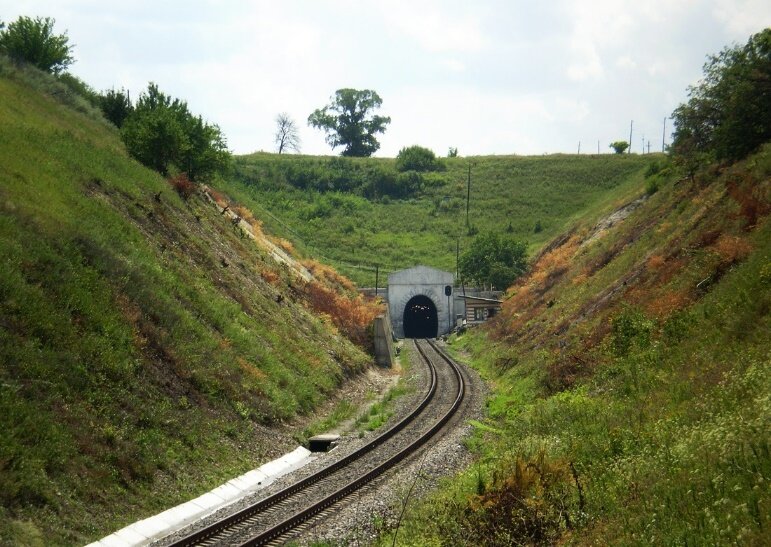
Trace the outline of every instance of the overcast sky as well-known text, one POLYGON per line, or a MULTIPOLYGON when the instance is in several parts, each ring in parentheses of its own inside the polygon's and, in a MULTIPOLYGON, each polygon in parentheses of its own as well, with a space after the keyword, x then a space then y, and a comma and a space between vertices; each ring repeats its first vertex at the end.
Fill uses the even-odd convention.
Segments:
POLYGON ((581 152, 610 152, 609 142, 629 139, 630 120, 634 120, 633 153, 649 140, 653 152, 661 149, 664 118, 685 98, 687 85, 697 82, 707 55, 717 53, 728 44, 745 44, 750 35, 771 25, 771 1, 762 0, 595 0, 580 2, 561 0, 388 1, 324 0, 219 1, 0 0, 0 19, 7 23, 22 15, 55 17, 57 32, 67 31, 77 61, 70 70, 97 90, 126 87, 134 98, 152 81, 169 94, 186 100, 192 112, 220 126, 235 154, 274 150, 275 115, 285 111, 299 124, 304 154, 332 154, 321 131, 306 126, 310 112, 327 104, 337 88, 375 89, 384 100, 380 113, 392 117, 377 156, 394 156, 401 147, 419 143, 444 156, 449 147, 457 147, 460 155, 574 153, 581 142, 581 152))

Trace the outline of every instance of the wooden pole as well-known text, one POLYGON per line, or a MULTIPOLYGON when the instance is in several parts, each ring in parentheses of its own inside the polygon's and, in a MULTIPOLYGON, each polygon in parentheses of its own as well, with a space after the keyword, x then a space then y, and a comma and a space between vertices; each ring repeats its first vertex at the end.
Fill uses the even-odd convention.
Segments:
POLYGON ((459 237, 456 237, 456 282, 459 277, 459 237))
POLYGON ((632 145, 633 125, 633 120, 631 120, 630 123, 630 129, 629 146, 628 153, 631 154, 632 149, 632 145))
POLYGON ((466 218, 466 223, 467 229, 470 228, 469 217, 470 190, 471 180, 471 164, 469 161, 468 167, 467 190, 467 195, 466 218))

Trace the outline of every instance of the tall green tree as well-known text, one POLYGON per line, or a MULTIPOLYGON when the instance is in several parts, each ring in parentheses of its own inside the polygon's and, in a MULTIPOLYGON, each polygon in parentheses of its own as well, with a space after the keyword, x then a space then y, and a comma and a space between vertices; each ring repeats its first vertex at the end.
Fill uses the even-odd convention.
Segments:
POLYGON ((191 180, 202 180, 226 169, 230 160, 230 154, 227 148, 225 139, 218 126, 204 123, 200 116, 195 116, 188 111, 187 102, 172 98, 159 90, 156 84, 150 83, 147 90, 140 95, 135 107, 125 120, 121 128, 121 134, 130 154, 143 164, 166 175, 173 171, 181 171, 187 173, 191 180))
POLYGON ((469 249, 460 256, 459 263, 459 269, 461 276, 464 280, 490 285, 499 289, 504 290, 510 286, 514 280, 524 273, 527 267, 527 245, 508 236, 502 236, 494 232, 482 233, 474 239, 469 249))
POLYGON ((697 85, 689 88, 689 101, 675 109, 672 116, 675 127, 672 149, 675 157, 681 157, 681 162, 690 165, 711 159, 735 161, 744 157, 771 139, 771 29, 767 28, 752 36, 744 46, 728 47, 718 54, 709 57, 703 69, 704 77, 697 85))
POLYGON ((53 29, 56 20, 48 18, 20 16, 16 21, 8 24, 7 28, 0 27, 0 52, 4 53, 17 62, 25 62, 31 64, 44 71, 57 74, 63 71, 75 61, 72 55, 72 46, 68 44, 68 39, 66 32, 62 34, 54 34, 53 29))
POLYGON ((323 108, 315 110, 308 118, 308 124, 313 127, 324 130, 326 134, 326 141, 333 149, 339 146, 344 146, 342 156, 369 157, 381 146, 374 135, 384 132, 386 127, 391 121, 390 117, 372 114, 374 110, 379 109, 382 104, 382 99, 374 90, 359 90, 348 88, 336 90, 335 96, 331 98, 331 103, 323 108))
POLYGON ((118 128, 122 127, 123 123, 134 110, 133 106, 131 102, 129 92, 123 89, 117 91, 113 88, 99 95, 98 99, 98 103, 105 117, 114 124, 118 128))

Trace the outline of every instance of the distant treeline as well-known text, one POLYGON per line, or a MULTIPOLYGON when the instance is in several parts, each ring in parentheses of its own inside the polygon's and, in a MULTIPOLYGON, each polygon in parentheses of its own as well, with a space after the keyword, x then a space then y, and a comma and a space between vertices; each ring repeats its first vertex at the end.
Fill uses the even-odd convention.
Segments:
POLYGON ((289 156, 273 157, 265 154, 256 166, 251 160, 243 161, 236 159, 236 170, 241 178, 249 184, 257 184, 264 188, 280 189, 283 184, 302 190, 310 190, 322 193, 333 192, 341 192, 352 193, 374 201, 386 199, 403 199, 416 196, 426 189, 442 186, 447 182, 439 160, 435 160, 434 169, 410 170, 400 160, 372 160, 343 157, 333 157, 327 158, 300 156, 289 156))

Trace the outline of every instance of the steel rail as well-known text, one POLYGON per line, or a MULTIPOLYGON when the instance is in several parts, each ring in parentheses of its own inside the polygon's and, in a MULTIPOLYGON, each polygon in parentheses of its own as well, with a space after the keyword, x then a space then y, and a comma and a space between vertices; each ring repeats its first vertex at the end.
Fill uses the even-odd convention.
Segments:
POLYGON ((340 470, 375 449, 394 436, 412 422, 430 403, 436 394, 437 384, 437 375, 435 367, 418 346, 419 351, 429 366, 431 381, 427 394, 416 408, 393 426, 371 441, 345 457, 288 487, 206 527, 171 543, 170 547, 187 547, 201 544, 230 529, 235 527, 240 523, 274 506, 340 470))
MULTIPOLYGON (((250 547, 264 545, 276 540, 309 519, 333 505, 364 485, 405 459, 420 448, 450 420, 460 406, 465 395, 465 382, 459 366, 443 351, 433 341, 427 340, 432 349, 450 366, 454 373, 458 383, 458 392, 451 408, 426 432, 392 457, 360 477, 352 481, 340 489, 302 511, 288 518, 282 522, 242 543, 240 547, 250 547)), ((415 342, 420 354, 432 367, 431 362, 417 342, 415 342)))

